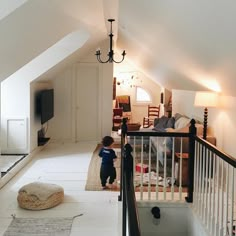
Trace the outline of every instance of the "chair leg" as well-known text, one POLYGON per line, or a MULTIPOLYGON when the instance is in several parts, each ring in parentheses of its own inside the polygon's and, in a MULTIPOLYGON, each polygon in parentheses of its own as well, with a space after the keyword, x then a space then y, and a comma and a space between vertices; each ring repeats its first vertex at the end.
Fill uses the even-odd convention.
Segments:
POLYGON ((144 128, 148 128, 149 126, 149 121, 148 117, 144 117, 143 120, 143 126, 144 128))

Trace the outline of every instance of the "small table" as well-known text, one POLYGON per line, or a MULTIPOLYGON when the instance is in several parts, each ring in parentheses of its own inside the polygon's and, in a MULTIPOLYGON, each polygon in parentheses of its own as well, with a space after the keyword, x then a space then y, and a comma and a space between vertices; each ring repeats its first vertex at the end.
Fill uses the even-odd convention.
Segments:
POLYGON ((188 184, 188 160, 189 156, 188 153, 175 153, 175 160, 178 167, 177 168, 176 173, 177 177, 176 179, 176 183, 179 187, 180 183, 180 171, 181 157, 182 159, 182 186, 187 186, 188 184))

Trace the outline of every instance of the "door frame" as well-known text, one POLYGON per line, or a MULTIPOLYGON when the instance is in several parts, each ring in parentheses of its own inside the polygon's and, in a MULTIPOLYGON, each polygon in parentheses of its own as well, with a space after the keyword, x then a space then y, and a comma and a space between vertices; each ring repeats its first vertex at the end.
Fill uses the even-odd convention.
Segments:
POLYGON ((72 109, 72 134, 74 142, 78 142, 77 131, 77 119, 78 121, 77 112, 77 83, 78 73, 79 67, 88 67, 88 68, 92 66, 96 68, 98 71, 98 87, 97 96, 98 96, 97 103, 98 109, 98 114, 97 119, 98 117, 97 124, 97 136, 95 141, 100 141, 102 128, 102 118, 101 120, 102 100, 101 95, 102 87, 101 74, 102 74, 100 65, 96 63, 76 63, 74 66, 73 70, 72 89, 72 102, 73 100, 72 109))

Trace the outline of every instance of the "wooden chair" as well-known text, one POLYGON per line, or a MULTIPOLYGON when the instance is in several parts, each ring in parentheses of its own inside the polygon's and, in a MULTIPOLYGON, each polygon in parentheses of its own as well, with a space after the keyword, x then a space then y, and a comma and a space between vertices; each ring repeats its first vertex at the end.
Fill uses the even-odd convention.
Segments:
POLYGON ((148 116, 143 118, 143 127, 146 128, 151 127, 149 126, 153 125, 154 121, 155 118, 159 118, 160 109, 160 105, 158 106, 154 106, 148 105, 148 116))
POLYGON ((122 122, 123 116, 123 108, 113 108, 113 120, 112 118, 113 125, 112 129, 113 131, 117 131, 119 129, 122 122))
POLYGON ((120 95, 122 96, 117 96, 116 98, 116 102, 117 106, 115 107, 123 108, 123 116, 127 118, 129 123, 130 121, 131 123, 131 107, 130 96, 128 95, 120 95))

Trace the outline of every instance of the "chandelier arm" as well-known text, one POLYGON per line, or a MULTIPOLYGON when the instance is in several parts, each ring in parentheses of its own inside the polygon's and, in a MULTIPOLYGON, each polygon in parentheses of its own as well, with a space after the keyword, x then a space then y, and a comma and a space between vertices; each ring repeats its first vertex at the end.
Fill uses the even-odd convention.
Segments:
POLYGON ((117 61, 113 59, 115 58, 112 58, 112 61, 116 63, 121 63, 124 59, 124 55, 122 59, 120 60, 122 61, 117 61))
POLYGON ((102 61, 99 54, 98 56, 97 54, 97 60, 101 63, 107 63, 110 59, 109 57, 106 61, 102 61))
POLYGON ((119 61, 116 61, 113 57, 112 60, 113 62, 118 63, 120 63, 124 60, 125 54, 126 56, 125 49, 121 55, 124 57, 120 60, 122 61, 117 62, 119 61))

